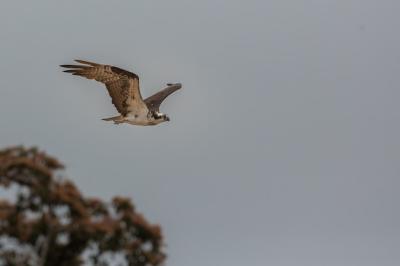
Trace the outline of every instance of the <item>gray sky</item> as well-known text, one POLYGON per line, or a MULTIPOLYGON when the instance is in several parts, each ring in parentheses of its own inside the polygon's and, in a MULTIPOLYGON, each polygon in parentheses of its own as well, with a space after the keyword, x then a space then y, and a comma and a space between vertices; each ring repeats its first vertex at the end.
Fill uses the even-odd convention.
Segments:
POLYGON ((109 199, 116 194, 130 196, 149 220, 163 226, 169 256, 167 266, 237 265, 273 266, 366 266, 370 265, 397 266, 400 262, 399 195, 400 153, 400 99, 399 1, 357 0, 335 1, 328 0, 268 1, 211 0, 193 1, 3 1, 0 11, 0 111, 1 147, 14 144, 37 145, 67 164, 66 174, 88 195, 109 199), (171 122, 154 127, 115 126, 99 119, 116 114, 104 87, 98 83, 62 73, 57 65, 71 62, 76 58, 115 65, 137 73, 141 78, 142 95, 149 96, 169 82, 183 82, 184 88, 168 98, 161 109, 171 117, 171 122))

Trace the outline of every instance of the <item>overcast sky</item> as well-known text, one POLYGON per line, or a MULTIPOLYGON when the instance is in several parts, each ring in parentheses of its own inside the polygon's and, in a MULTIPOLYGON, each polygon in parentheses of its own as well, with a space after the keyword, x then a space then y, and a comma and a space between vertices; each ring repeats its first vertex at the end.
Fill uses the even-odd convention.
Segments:
POLYGON ((116 194, 132 197, 138 209, 152 222, 162 224, 166 240, 169 266, 267 266, 396 266, 400 264, 400 180, 400 73, 399 0, 297 0, 241 1, 237 0, 167 1, 70 1, 4 1, 0 9, 0 147, 16 144, 35 145, 62 160, 67 166, 66 175, 75 181, 85 194, 108 200, 116 194), (70 63, 76 58, 114 65, 137 73, 141 78, 142 95, 148 96, 160 89, 168 82, 182 82, 183 89, 170 96, 162 106, 162 111, 170 115, 171 121, 155 127, 117 126, 100 120, 117 114, 102 84, 62 73, 58 65, 70 63))

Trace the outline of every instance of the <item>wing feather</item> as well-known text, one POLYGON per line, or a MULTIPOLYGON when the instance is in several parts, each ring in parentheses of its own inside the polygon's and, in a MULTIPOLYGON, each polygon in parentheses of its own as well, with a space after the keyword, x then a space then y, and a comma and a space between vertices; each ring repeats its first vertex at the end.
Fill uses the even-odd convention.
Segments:
POLYGON ((150 110, 159 112, 159 108, 161 104, 165 99, 167 97, 174 92, 180 89, 181 89, 182 85, 179 83, 175 83, 177 84, 168 84, 167 83, 168 87, 164 89, 145 99, 144 101, 146 104, 148 109, 150 110))
POLYGON ((137 112, 140 110, 147 109, 147 105, 143 101, 140 91, 139 84, 139 77, 135 74, 117 67, 108 65, 104 65, 82 60, 74 60, 82 65, 62 65, 60 66, 68 69, 63 71, 74 75, 81 76, 89 79, 93 79, 102 83, 105 84, 114 105, 118 111, 120 113, 124 116, 131 112, 137 112))

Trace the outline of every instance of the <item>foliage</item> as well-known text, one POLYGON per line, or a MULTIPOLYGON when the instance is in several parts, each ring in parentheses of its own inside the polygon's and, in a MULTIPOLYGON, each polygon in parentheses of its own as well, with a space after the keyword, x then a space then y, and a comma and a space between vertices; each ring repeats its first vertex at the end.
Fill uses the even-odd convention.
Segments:
POLYGON ((109 204, 98 199, 85 197, 72 182, 59 176, 59 170, 63 169, 63 165, 57 160, 34 148, 13 147, 0 151, 0 185, 16 193, 15 201, 0 198, 0 265, 39 265, 44 266, 109 265, 109 260, 117 258, 123 260, 122 265, 142 266, 147 265, 160 265, 166 257, 162 251, 163 241, 160 227, 156 225, 151 225, 141 214, 137 213, 134 206, 128 198, 116 197, 109 204))

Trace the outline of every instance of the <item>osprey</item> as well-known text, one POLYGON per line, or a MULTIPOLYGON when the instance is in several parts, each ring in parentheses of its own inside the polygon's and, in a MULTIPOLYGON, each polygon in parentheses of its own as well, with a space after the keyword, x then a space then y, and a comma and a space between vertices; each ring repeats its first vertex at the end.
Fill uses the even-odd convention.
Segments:
POLYGON ((81 65, 59 65, 69 69, 62 71, 104 83, 108 91, 113 103, 120 115, 108 118, 104 118, 105 121, 112 121, 116 124, 125 123, 144 126, 151 125, 155 125, 170 120, 168 116, 160 112, 159 108, 164 99, 172 93, 178 90, 183 86, 180 83, 168 84, 166 88, 143 100, 140 92, 138 75, 111 65, 104 65, 81 60, 74 60, 81 65))

